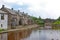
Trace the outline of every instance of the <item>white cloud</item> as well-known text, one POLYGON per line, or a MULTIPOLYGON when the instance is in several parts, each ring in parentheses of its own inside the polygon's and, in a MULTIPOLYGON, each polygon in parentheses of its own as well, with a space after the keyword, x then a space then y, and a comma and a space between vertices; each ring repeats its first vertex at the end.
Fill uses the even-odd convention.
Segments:
POLYGON ((11 8, 10 4, 9 6, 8 3, 3 0, 0 0, 0 7, 1 9, 2 5, 5 5, 5 7, 10 8, 11 8))
POLYGON ((36 16, 41 16, 43 18, 48 18, 46 17, 51 18, 58 18, 60 15, 60 0, 1 0, 3 1, 0 0, 0 4, 4 4, 10 7, 12 7, 7 4, 10 3, 14 3, 20 5, 25 5, 25 4, 29 6, 26 10, 30 13, 28 14, 32 13, 30 14, 34 13, 32 14, 36 16))

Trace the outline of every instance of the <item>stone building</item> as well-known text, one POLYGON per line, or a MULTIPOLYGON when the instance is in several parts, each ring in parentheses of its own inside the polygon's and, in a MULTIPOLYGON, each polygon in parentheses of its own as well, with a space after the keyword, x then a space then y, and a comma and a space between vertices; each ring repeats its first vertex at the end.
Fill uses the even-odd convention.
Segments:
POLYGON ((34 23, 34 22, 30 16, 29 14, 28 16, 28 13, 21 12, 19 11, 20 18, 19 23, 21 25, 29 25, 34 23))
POLYGON ((8 16, 7 12, 5 12, 1 10, 0 11, 0 29, 7 29, 8 27, 8 16))
POLYGON ((30 25, 34 24, 34 20, 32 19, 30 15, 28 15, 28 24, 30 25))
POLYGON ((17 19, 18 15, 15 11, 15 9, 14 11, 12 7, 12 9, 6 8, 3 4, 1 10, 7 12, 8 14, 8 29, 14 28, 12 26, 16 27, 14 26, 18 25, 17 21, 18 21, 19 18, 18 17, 17 19))
POLYGON ((47 19, 49 18, 45 19, 44 18, 45 25, 44 23, 45 28, 52 28, 52 23, 56 20, 52 19, 47 19))
POLYGON ((8 24, 8 29, 16 28, 17 26, 22 25, 28 25, 32 24, 33 20, 31 18, 27 13, 21 12, 19 10, 17 11, 12 8, 10 9, 5 7, 5 5, 2 5, 2 8, 0 10, 1 10, 7 13, 8 17, 7 21, 8 19, 7 23, 8 22, 7 26, 8 24))

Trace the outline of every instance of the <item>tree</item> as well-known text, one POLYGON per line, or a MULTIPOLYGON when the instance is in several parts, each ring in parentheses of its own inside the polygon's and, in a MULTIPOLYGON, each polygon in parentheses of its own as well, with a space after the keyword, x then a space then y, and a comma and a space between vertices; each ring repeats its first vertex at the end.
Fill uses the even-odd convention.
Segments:
POLYGON ((41 19, 41 17, 39 16, 40 21, 41 19))
POLYGON ((60 22, 60 17, 56 20, 59 20, 60 22))

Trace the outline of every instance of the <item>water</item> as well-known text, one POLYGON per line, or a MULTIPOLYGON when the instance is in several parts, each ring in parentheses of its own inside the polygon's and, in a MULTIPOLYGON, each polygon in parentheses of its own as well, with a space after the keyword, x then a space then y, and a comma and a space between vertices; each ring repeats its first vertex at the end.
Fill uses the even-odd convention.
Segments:
POLYGON ((38 31, 33 31, 29 37, 22 40, 52 40, 52 39, 56 40, 60 40, 60 30, 36 30, 38 31))
POLYGON ((27 31, 28 30, 20 32, 19 33, 15 32, 6 33, 2 34, 0 34, 0 40, 60 40, 60 30, 29 30, 27 31), (15 33, 16 33, 16 34, 15 35, 15 33))

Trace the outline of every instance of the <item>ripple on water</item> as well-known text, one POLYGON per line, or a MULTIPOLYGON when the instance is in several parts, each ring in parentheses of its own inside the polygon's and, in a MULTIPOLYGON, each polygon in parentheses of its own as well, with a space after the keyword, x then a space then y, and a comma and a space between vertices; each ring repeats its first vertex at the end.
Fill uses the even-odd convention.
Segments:
POLYGON ((42 40, 46 39, 44 40, 52 40, 52 39, 56 40, 60 40, 60 30, 42 30, 42 32, 40 32, 40 39, 42 40))
POLYGON ((39 30, 37 31, 33 31, 30 36, 30 37, 24 39, 27 40, 60 40, 60 30, 39 30))

